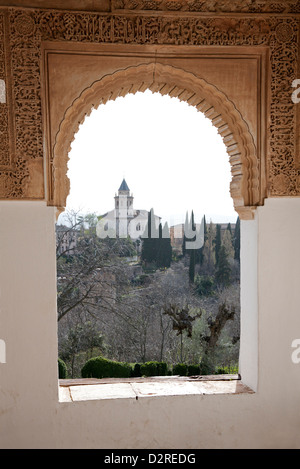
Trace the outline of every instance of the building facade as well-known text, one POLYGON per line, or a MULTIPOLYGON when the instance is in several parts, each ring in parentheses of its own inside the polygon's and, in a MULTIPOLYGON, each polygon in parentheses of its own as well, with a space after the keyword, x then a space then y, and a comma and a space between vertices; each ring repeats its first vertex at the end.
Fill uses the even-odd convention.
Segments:
POLYGON ((146 236, 146 229, 148 225, 148 217, 150 212, 152 217, 152 221, 157 231, 160 223, 160 217, 156 215, 151 211, 144 210, 134 208, 133 203, 134 198, 124 178, 114 199, 115 201, 115 205, 114 209, 102 215, 97 225, 97 233, 100 238, 111 237, 113 238, 118 237, 125 238, 129 237, 133 240, 141 239, 146 236))

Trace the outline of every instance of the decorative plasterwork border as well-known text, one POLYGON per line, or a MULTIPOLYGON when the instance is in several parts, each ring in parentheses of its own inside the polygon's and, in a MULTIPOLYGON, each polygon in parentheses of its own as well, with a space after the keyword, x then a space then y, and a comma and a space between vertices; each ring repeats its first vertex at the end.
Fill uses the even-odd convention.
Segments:
MULTIPOLYGON (((297 78, 298 42, 299 23, 297 18, 262 14, 253 16, 205 15, 194 12, 187 15, 166 14, 156 11, 155 15, 132 12, 115 14, 43 10, 26 10, 14 8, 0 10, 0 33, 1 47, 7 51, 0 56, 0 71, 5 69, 9 94, 12 101, 6 106, 0 105, 0 130, 5 137, 0 148, 0 198, 5 199, 43 198, 43 173, 42 166, 44 150, 43 146, 41 90, 41 45, 43 41, 64 41, 81 43, 178 45, 227 46, 267 46, 270 52, 269 123, 266 139, 267 169, 267 195, 278 196, 300 196, 300 181, 299 156, 296 152, 296 107, 291 98, 292 91, 291 86, 292 81, 297 78), (9 117, 9 107, 13 120, 8 140, 5 123, 9 117), (11 141, 15 141, 16 155, 11 154, 11 141), (7 167, 7 152, 9 150, 11 162, 7 167)), ((299 2, 288 2, 289 10, 298 8, 299 2)), ((268 4, 258 0, 251 3, 257 6, 268 4)), ((223 2, 210 2, 218 6, 218 10, 223 11, 220 6, 223 2)), ((286 3, 273 1, 274 5, 281 6, 286 3)), ((226 0, 224 8, 230 4, 226 0)))
POLYGON ((275 13, 279 14, 296 13, 300 13, 300 0, 211 0, 126 0, 111 0, 111 9, 113 12, 121 10, 134 11, 154 11, 177 12, 227 13, 275 13))
POLYGON ((71 148, 71 143, 80 125, 93 108, 127 94, 149 89, 153 92, 157 92, 175 97, 194 106, 213 122, 217 128, 227 148, 232 170, 231 193, 235 208, 242 218, 252 218, 252 212, 251 207, 259 204, 259 162, 256 155, 256 150, 252 136, 247 125, 233 103, 222 92, 212 85, 190 73, 178 68, 157 63, 149 63, 120 70, 95 82, 81 94, 67 110, 56 138, 53 163, 54 173, 54 195, 53 204, 57 207, 64 208, 69 191, 69 182, 67 176, 67 170, 68 154, 71 148))

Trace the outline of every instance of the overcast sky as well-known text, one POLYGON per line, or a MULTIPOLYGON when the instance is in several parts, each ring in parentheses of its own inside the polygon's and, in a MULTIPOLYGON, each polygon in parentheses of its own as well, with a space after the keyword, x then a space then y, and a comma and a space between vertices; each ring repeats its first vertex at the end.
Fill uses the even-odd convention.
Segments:
POLYGON ((103 214, 114 208, 114 197, 124 177, 134 197, 134 208, 149 210, 153 208, 155 213, 171 224, 184 222, 186 212, 193 210, 197 221, 205 214, 207 221, 222 222, 235 222, 237 217, 229 191, 231 177, 228 156, 221 138, 209 120, 193 107, 176 99, 147 91, 111 101, 95 110, 85 120, 75 137, 70 154, 68 177, 71 183, 70 195, 67 200, 67 209, 80 210, 85 213, 92 212, 103 214))

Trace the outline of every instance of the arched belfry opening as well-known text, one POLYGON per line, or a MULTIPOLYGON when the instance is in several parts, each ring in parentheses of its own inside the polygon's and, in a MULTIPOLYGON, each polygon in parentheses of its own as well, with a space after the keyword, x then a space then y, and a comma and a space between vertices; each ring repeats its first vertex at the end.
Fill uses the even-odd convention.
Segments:
POLYGON ((218 130, 226 146, 231 168, 232 180, 230 186, 230 190, 235 208, 241 219, 252 219, 254 208, 262 203, 260 183, 260 167, 254 140, 248 125, 235 105, 218 87, 204 79, 177 67, 152 62, 124 68, 107 75, 95 81, 88 87, 82 90, 78 90, 78 96, 66 110, 56 135, 53 150, 53 159, 51 163, 48 204, 56 206, 59 211, 63 211, 69 191, 69 181, 67 175, 68 154, 75 135, 80 125, 91 110, 108 101, 129 93, 133 94, 147 90, 177 98, 195 107, 207 117, 218 130))

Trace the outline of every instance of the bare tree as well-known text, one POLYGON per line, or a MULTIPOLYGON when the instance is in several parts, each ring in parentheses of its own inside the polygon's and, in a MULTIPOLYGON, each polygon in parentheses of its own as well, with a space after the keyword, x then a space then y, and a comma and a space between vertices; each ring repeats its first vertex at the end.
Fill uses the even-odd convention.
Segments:
MULTIPOLYGON (((72 254, 62 251, 57 257, 57 286, 58 292, 57 299, 58 321, 76 309, 81 308, 93 315, 97 314, 99 309, 112 311, 117 297, 128 284, 128 279, 126 273, 126 263, 122 260, 127 253, 126 240, 112 239, 99 239, 93 229, 95 226, 90 223, 95 219, 91 216, 87 219, 83 217, 76 217, 71 227, 67 228, 65 233, 69 233, 72 229, 76 234, 76 245, 72 247, 72 254), (85 226, 88 219, 88 233, 85 226)), ((61 243, 62 234, 59 241, 61 243)))
POLYGON ((202 311, 199 312, 194 315, 193 316, 189 314, 191 310, 189 306, 187 305, 181 308, 176 304, 170 304, 169 306, 164 308, 164 313, 171 317, 172 320, 173 330, 177 331, 177 335, 181 336, 180 337, 180 361, 183 362, 183 332, 186 331, 187 333, 187 337, 191 338, 192 336, 193 323, 196 319, 201 317, 202 311))

